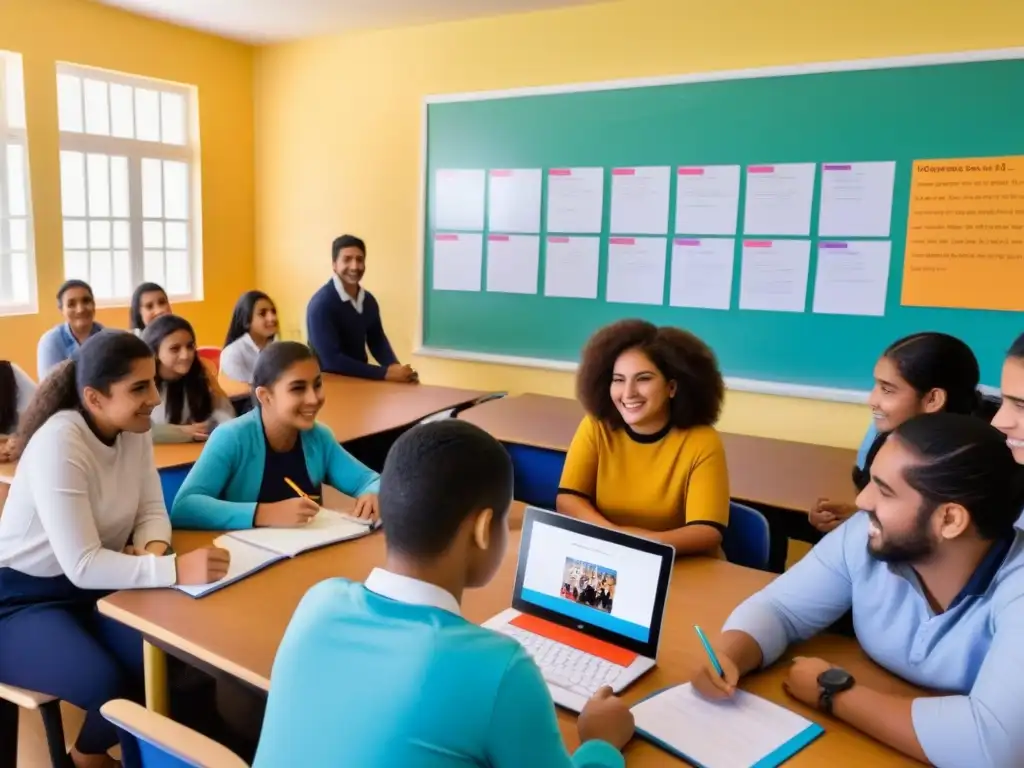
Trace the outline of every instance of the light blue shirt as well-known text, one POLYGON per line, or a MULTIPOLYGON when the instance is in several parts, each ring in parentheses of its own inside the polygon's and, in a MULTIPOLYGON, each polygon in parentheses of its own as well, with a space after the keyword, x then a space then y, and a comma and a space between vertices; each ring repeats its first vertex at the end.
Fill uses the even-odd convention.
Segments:
MULTIPOLYGON (((78 341, 65 322, 50 329, 40 337, 37 347, 37 372, 40 381, 48 375, 57 365, 73 356, 80 346, 78 341)), ((94 323, 89 337, 103 330, 103 326, 98 323, 94 323)))
POLYGON ((864 469, 867 460, 867 456, 878 434, 875 424, 872 422, 868 429, 858 450, 857 457, 857 465, 860 469, 864 469))
POLYGON ((363 585, 338 578, 322 582, 307 592, 292 618, 275 658, 268 702, 254 768, 280 768, 284 766, 357 766, 361 768, 573 768, 624 768, 622 754, 606 742, 590 741, 570 758, 559 731, 551 696, 536 665, 516 641, 463 620, 454 597, 435 585, 376 569, 363 585))
MULTIPOLYGON (((213 431, 197 462, 190 471, 175 498, 171 512, 171 521, 175 528, 218 530, 234 530, 252 527, 265 467, 266 445, 261 412, 258 407, 248 413, 221 426, 213 431)), ((353 497, 379 491, 379 476, 353 457, 339 445, 329 428, 317 422, 311 430, 299 432, 309 478, 315 487, 324 482, 345 494, 353 497)))
POLYGON ((929 762, 941 768, 980 768, 1024 765, 1024 532, 1018 528, 1013 539, 996 543, 959 596, 943 614, 934 614, 911 567, 887 564, 872 557, 867 550, 868 515, 862 511, 822 539, 803 560, 734 610, 722 630, 740 630, 752 636, 761 648, 766 666, 779 659, 788 645, 812 637, 852 608, 856 636, 863 650, 881 666, 916 685, 945 693, 940 696, 916 698, 912 706, 913 727, 929 762))

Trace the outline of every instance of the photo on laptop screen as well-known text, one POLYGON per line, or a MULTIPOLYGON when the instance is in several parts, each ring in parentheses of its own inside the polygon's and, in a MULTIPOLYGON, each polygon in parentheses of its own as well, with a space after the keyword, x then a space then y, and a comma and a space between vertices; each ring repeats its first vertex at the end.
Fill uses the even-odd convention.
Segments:
POLYGON ((574 629, 585 631, 615 643, 625 642, 639 653, 656 647, 674 554, 671 548, 656 542, 611 531, 576 520, 530 508, 524 529, 513 606, 519 610, 534 613, 574 629))

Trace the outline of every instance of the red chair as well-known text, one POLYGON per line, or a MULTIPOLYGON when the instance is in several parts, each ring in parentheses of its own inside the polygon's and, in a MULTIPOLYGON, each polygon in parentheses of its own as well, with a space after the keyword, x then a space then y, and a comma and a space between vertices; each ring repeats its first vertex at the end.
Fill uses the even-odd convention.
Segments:
POLYGON ((200 358, 211 362, 219 372, 222 349, 218 347, 212 347, 206 346, 204 347, 199 347, 197 351, 200 358))

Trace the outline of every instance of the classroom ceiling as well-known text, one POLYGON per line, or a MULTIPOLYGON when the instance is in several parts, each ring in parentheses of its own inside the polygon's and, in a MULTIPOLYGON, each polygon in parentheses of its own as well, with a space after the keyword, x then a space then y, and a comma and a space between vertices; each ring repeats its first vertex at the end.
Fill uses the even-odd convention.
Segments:
POLYGON ((608 0, 98 0, 104 4, 226 37, 257 44, 278 42, 357 29, 394 27, 590 4, 608 0))

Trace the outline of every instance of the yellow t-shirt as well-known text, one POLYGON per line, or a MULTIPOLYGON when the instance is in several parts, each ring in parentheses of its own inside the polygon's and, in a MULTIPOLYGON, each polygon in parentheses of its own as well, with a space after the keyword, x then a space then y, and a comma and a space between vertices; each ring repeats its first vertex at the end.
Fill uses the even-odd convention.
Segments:
POLYGON ((684 429, 671 428, 657 435, 638 435, 623 428, 615 430, 587 415, 580 425, 569 448, 558 492, 575 494, 589 499, 612 524, 623 526, 633 526, 655 531, 671 530, 695 523, 711 524, 723 531, 728 524, 730 495, 724 448, 716 429, 705 426, 684 429))

